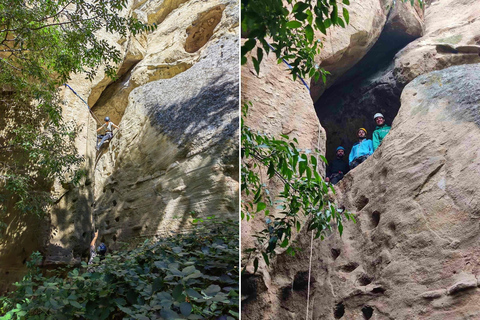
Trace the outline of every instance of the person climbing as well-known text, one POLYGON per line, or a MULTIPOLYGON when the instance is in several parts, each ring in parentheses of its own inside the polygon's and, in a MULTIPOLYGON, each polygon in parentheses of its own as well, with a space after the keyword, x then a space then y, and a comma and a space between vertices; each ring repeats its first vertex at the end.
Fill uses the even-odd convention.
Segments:
POLYGON ((359 141, 353 145, 352 149, 349 155, 349 161, 350 169, 354 168, 367 159, 369 155, 373 154, 373 145, 372 140, 366 138, 367 130, 364 128, 359 128, 357 133, 359 141))
POLYGON ((100 244, 97 249, 95 248, 98 235, 99 231, 97 230, 90 244, 90 258, 88 264, 89 265, 93 264, 94 258, 98 255, 96 254, 100 255, 100 259, 103 260, 107 251, 107 246, 103 243, 100 244))
POLYGON ((383 114, 377 112, 374 116, 374 122, 375 120, 377 126, 373 133, 372 137, 373 143, 373 147, 374 151, 378 148, 382 141, 385 136, 387 135, 391 128, 390 126, 386 125, 385 120, 383 114))
POLYGON ((343 160, 345 154, 345 150, 342 146, 338 146, 336 150, 336 159, 332 161, 330 165, 327 168, 327 174, 325 180, 327 182, 329 182, 334 185, 340 181, 349 170, 348 164, 343 160))
POLYGON ((104 127, 106 131, 105 135, 97 135, 97 146, 96 147, 97 151, 98 151, 105 141, 113 138, 113 129, 112 127, 119 129, 119 126, 116 125, 112 122, 111 122, 109 117, 108 116, 104 118, 105 122, 101 127, 97 129, 97 133, 98 132, 104 127), (98 139, 102 139, 101 140, 100 144, 98 144, 98 139))

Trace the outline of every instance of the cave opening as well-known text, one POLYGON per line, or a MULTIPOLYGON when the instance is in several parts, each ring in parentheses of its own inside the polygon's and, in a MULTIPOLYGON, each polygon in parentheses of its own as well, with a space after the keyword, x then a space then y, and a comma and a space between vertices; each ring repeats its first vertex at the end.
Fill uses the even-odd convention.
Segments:
POLYGON ((345 149, 345 156, 343 160, 347 159, 353 145, 358 141, 357 134, 359 128, 367 128, 367 139, 372 139, 372 134, 376 126, 374 119, 374 114, 383 113, 386 123, 390 127, 400 108, 400 95, 406 83, 397 78, 394 72, 396 54, 409 43, 418 37, 394 29, 391 22, 387 21, 381 35, 372 47, 358 63, 335 81, 314 104, 317 115, 321 124, 326 131, 327 140, 326 145, 326 157, 329 162, 335 159, 336 148, 342 145, 345 149))

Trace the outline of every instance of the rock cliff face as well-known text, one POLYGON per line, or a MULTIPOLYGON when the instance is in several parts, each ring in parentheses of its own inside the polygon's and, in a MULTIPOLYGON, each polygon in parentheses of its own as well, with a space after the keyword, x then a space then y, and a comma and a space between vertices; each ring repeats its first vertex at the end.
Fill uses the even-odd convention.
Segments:
MULTIPOLYGON (((480 60, 477 22, 480 18, 476 1, 433 1, 425 8, 424 35, 413 41, 413 36, 397 48, 387 47, 388 39, 379 38, 362 60, 335 80, 314 105, 327 135, 327 158, 331 158, 332 150, 339 144, 347 144, 355 140, 348 130, 354 135, 357 127, 366 126, 370 133, 374 127, 372 116, 376 111, 385 113, 388 121, 393 121, 393 127, 378 150, 364 163, 348 174, 337 187, 336 202, 356 215, 357 223, 347 223, 342 238, 335 233, 327 236, 326 241, 314 240, 313 245, 309 319, 475 319, 480 317, 480 311, 477 307, 479 265, 476 261, 478 237, 478 187, 479 161, 475 146, 480 136, 477 111, 480 101, 480 60)), ((243 298, 242 313, 248 319, 305 319, 307 303, 307 291, 311 236, 303 229, 297 239, 297 247, 303 248, 294 258, 281 253, 269 268, 264 266, 258 275, 247 274, 242 281, 243 298)), ((383 32, 389 31, 388 22, 383 32)))
POLYGON ((0 266, 2 286, 21 276, 26 257, 35 249, 45 253, 45 265, 69 264, 78 262, 88 254, 87 250, 94 229, 100 229, 101 240, 111 249, 117 249, 119 242, 135 243, 139 239, 169 232, 188 231, 192 217, 218 216, 238 219, 238 95, 239 89, 238 76, 238 5, 237 1, 221 0, 206 2, 198 0, 176 1, 132 1, 123 14, 135 14, 141 21, 158 24, 157 30, 134 37, 121 38, 116 35, 100 35, 120 50, 125 58, 119 67, 117 81, 107 78, 101 70, 92 82, 85 80, 83 75, 73 75, 69 85, 88 102, 100 122, 106 115, 121 128, 110 143, 106 143, 97 154, 95 147, 96 130, 100 124, 88 112, 87 106, 69 90, 63 90, 62 94, 66 102, 63 113, 65 119, 76 123, 80 127, 76 144, 80 154, 84 156, 86 176, 79 187, 55 185, 53 192, 58 201, 48 222, 20 222, 28 226, 27 231, 17 235, 14 242, 27 244, 18 250, 23 254, 4 254, 12 251, 13 238, 0 245, 0 266), (37 224, 52 226, 32 236, 29 232, 37 224), (2 277, 11 272, 14 264, 19 271, 12 277, 2 277))

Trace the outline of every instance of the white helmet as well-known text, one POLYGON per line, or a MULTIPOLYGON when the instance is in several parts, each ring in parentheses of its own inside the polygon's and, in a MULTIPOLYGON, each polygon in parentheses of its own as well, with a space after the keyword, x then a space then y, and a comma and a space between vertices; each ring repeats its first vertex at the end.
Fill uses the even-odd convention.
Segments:
POLYGON ((379 113, 376 113, 374 116, 374 120, 379 117, 380 117, 384 118, 383 114, 379 113))

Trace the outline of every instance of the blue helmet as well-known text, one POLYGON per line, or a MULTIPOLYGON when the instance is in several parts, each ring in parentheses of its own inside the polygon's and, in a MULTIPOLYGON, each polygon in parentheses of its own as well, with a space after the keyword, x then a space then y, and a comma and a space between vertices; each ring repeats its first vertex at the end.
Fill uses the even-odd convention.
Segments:
POLYGON ((107 115, 107 117, 104 118, 106 119, 103 119, 107 122, 111 120, 110 119, 107 115))
POLYGON ((102 243, 98 246, 97 251, 100 255, 105 255, 107 250, 107 248, 105 244, 103 243, 102 243))
POLYGON ((338 147, 337 147, 336 151, 341 150, 345 150, 344 147, 340 146, 338 147))

